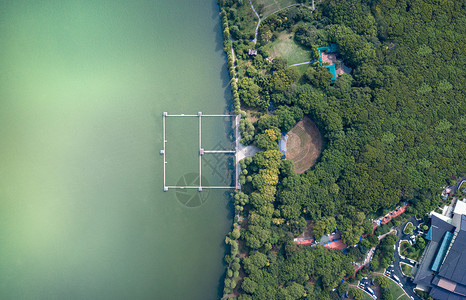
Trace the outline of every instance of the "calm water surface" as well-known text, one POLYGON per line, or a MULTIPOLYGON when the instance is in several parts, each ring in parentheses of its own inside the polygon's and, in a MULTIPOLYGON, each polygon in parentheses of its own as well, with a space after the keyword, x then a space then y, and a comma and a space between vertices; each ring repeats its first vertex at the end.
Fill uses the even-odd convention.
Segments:
MULTIPOLYGON (((231 217, 225 191, 213 191, 200 195, 162 191, 162 159, 158 152, 162 146, 162 112, 177 113, 225 113, 229 97, 218 10, 214 0, 96 1, 0 1, 0 170, 0 299, 213 299, 217 298, 223 272, 224 236, 230 227, 231 217)), ((171 120, 167 146, 170 151, 169 169, 170 181, 191 180, 197 170, 191 151, 197 140, 196 119, 171 120)), ((205 123, 203 143, 214 146, 227 144, 226 122, 219 120, 205 123)), ((206 180, 219 181, 214 171, 227 168, 222 159, 204 162, 206 180)))

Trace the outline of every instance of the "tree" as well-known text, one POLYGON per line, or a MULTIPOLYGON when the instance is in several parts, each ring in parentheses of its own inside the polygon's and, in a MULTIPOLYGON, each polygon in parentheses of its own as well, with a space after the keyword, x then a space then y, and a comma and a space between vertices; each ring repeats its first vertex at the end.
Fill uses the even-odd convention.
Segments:
POLYGON ((417 237, 416 238, 416 242, 415 247, 421 251, 424 250, 425 246, 426 246, 426 242, 424 238, 419 236, 417 237))
POLYGON ((347 64, 353 67, 361 65, 368 62, 376 57, 376 53, 373 44, 370 43, 362 37, 358 35, 351 29, 343 25, 331 25, 328 29, 329 39, 333 42, 338 43, 338 49, 347 64))
POLYGON ((294 38, 297 42, 306 47, 311 48, 313 47, 318 39, 317 28, 313 27, 315 26, 309 26, 301 25, 299 26, 298 26, 295 32, 294 38))
MULTIPOLYGON (((316 222, 315 233, 324 234, 335 228, 326 218, 334 217, 345 242, 353 245, 363 233, 370 234, 372 225, 366 218, 405 201, 412 203, 406 213, 422 216, 440 205, 435 187, 451 184, 453 174, 466 174, 466 138, 466 120, 464 62, 455 42, 464 40, 464 11, 461 1, 439 2, 416 1, 407 5, 405 1, 323 1, 320 9, 310 14, 305 7, 292 7, 268 16, 261 22, 257 57, 247 55, 254 26, 250 26, 252 15, 244 15, 244 8, 236 1, 221 1, 223 26, 233 35, 237 27, 243 40, 225 41, 224 48, 227 53, 227 62, 232 79, 231 86, 235 110, 239 110, 239 96, 244 96, 253 105, 243 104, 255 110, 267 111, 271 100, 275 114, 263 114, 254 125, 243 124, 243 140, 258 143, 268 151, 276 151, 276 130, 285 131, 299 121, 292 113, 296 107, 315 121, 323 136, 325 148, 314 167, 303 174, 295 174, 291 165, 282 161, 280 153, 258 152, 250 164, 241 163, 242 172, 239 179, 244 184, 243 193, 250 198, 235 199, 235 209, 247 217, 247 225, 240 231, 250 255, 259 252, 267 256, 269 265, 259 268, 252 266, 247 278, 256 283, 253 296, 245 292, 238 298, 255 299, 291 298, 288 288, 296 282, 296 291, 302 286, 313 299, 329 299, 330 290, 337 286, 342 277, 355 272, 350 259, 363 257, 370 247, 377 246, 371 265, 374 270, 390 265, 394 258, 393 247, 397 237, 389 236, 379 242, 376 236, 370 235, 345 255, 319 247, 302 247, 289 241, 302 232, 304 216, 316 222), (288 28, 293 33, 296 41, 310 48, 310 58, 314 57, 317 47, 337 43, 337 55, 348 66, 353 67, 351 74, 341 75, 333 84, 330 80, 331 74, 317 63, 304 66, 305 74, 299 79, 295 68, 287 68, 287 62, 276 57, 272 64, 263 58, 271 56, 263 45, 288 28), (237 57, 237 64, 233 65, 232 45, 237 57), (236 66, 240 83, 236 85, 236 66), (243 77, 250 81, 241 85, 243 77)), ((375 229, 377 235, 388 232, 393 224, 397 227, 399 220, 375 229)), ((411 251, 425 247, 425 241, 418 239, 411 251)), ((230 267, 235 277, 234 259, 229 257, 230 267)), ((231 283, 224 286, 230 289, 231 283)))
POLYGON ((279 124, 280 129, 284 132, 286 132, 290 131, 295 124, 303 118, 303 112, 299 107, 295 106, 289 108, 285 106, 280 106, 276 111, 276 115, 278 116, 279 124))
POLYGON ((308 69, 304 75, 304 78, 311 84, 316 87, 323 88, 324 88, 330 85, 330 82, 332 75, 326 68, 320 67, 319 64, 308 69))
POLYGON ((268 260, 266 255, 262 253, 256 251, 251 255, 250 256, 243 259, 243 264, 245 271, 249 274, 253 273, 254 272, 258 269, 260 269, 264 267, 268 264, 268 260))
POLYGON ((316 221, 315 225, 313 228, 313 232, 316 239, 317 240, 325 233, 326 225, 325 221, 323 220, 319 220, 317 221, 316 221))
POLYGON ((354 226, 350 225, 343 233, 342 238, 342 240, 345 244, 350 245, 354 245, 358 243, 359 242, 359 238, 362 234, 363 230, 363 228, 358 226, 354 226))
POLYGON ((393 300, 393 297, 389 289, 382 289, 382 300, 393 300))
POLYGON ((286 59, 279 57, 275 57, 272 63, 272 70, 276 71, 280 70, 284 70, 287 67, 288 63, 286 59))
POLYGON ((242 282, 241 287, 244 291, 250 294, 254 294, 258 286, 259 285, 248 277, 246 277, 242 282))
POLYGON ((404 233, 411 235, 413 234, 413 231, 414 227, 412 223, 410 222, 408 222, 405 227, 404 229, 404 233))
POLYGON ((303 297, 305 293, 305 289, 304 289, 303 285, 293 282, 293 283, 286 287, 285 290, 285 294, 291 299, 299 299, 303 297))
POLYGON ((381 287, 383 289, 384 289, 388 288, 390 284, 390 280, 387 278, 383 276, 376 276, 374 280, 374 283, 381 287))
POLYGON ((366 234, 371 234, 373 230, 373 226, 371 222, 367 220, 365 220, 362 225, 363 229, 363 233, 366 234))
POLYGON ((246 145, 250 143, 253 140, 254 136, 254 127, 252 123, 245 113, 244 112, 244 116, 243 113, 239 124, 239 130, 241 131, 241 135, 242 139, 241 138, 241 143, 246 145))
POLYGON ((285 91, 290 88, 293 83, 293 81, 285 72, 285 71, 280 69, 280 70, 275 71, 272 76, 271 80, 274 91, 280 93, 285 91))
POLYGON ((282 155, 280 151, 276 150, 267 150, 267 151, 256 153, 255 157, 254 155, 253 161, 259 168, 264 169, 278 169, 280 165, 281 157, 282 155))
POLYGON ((236 240, 239 239, 240 235, 240 231, 236 228, 234 228, 231 234, 232 238, 236 240))
POLYGON ((256 107, 262 110, 266 110, 269 104, 265 98, 259 96, 260 87, 254 83, 254 80, 248 77, 245 77, 239 80, 238 91, 240 99, 248 106, 256 107))
POLYGON ((354 298, 352 299, 358 300, 362 300, 364 297, 364 292, 359 289, 355 288, 351 288, 350 291, 350 295, 354 298))
POLYGON ((380 263, 379 265, 379 260, 377 259, 372 259, 372 261, 370 261, 370 266, 373 271, 374 269, 374 271, 379 269, 380 263))
POLYGON ((348 291, 349 287, 349 283, 347 281, 343 281, 338 288, 339 293, 342 294, 346 293, 348 291))
POLYGON ((274 139, 272 140, 270 135, 266 133, 261 133, 263 134, 258 134, 255 136, 254 143, 258 148, 265 150, 274 150, 278 149, 278 145, 276 141, 276 137, 274 136, 273 135, 274 139))
POLYGON ((239 271, 240 267, 240 266, 239 262, 234 261, 231 266, 232 270, 235 272, 239 271))

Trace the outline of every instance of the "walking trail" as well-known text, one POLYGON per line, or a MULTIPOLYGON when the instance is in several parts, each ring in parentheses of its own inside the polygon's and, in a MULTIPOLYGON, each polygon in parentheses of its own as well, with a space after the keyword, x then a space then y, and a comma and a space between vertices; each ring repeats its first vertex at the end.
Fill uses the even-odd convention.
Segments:
MULTIPOLYGON (((255 46, 257 42, 258 27, 259 28, 261 21, 265 19, 269 16, 277 13, 283 10, 293 6, 303 6, 308 8, 312 10, 316 9, 315 8, 314 4, 314 0, 312 2, 312 7, 309 7, 302 4, 292 4, 275 11, 266 16, 264 19, 261 19, 259 15, 256 11, 251 1, 252 0, 249 0, 251 7, 253 11, 257 17, 258 18, 258 22, 255 31, 255 36, 253 40, 255 46)), ((306 63, 302 63, 300 64, 304 64, 306 63)))
POLYGON ((293 64, 287 67, 292 67, 302 65, 309 64, 312 62, 310 61, 306 62, 305 62, 293 64))

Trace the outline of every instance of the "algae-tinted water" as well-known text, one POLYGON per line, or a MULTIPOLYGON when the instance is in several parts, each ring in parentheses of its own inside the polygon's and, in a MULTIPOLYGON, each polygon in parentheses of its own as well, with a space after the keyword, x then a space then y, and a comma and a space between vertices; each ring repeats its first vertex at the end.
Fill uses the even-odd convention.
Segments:
MULTIPOLYGON (((226 111, 228 93, 226 69, 217 7, 214 0, 208 1, 32 1, 19 0, 0 2, 0 152, 0 299, 213 299, 217 297, 223 271, 224 237, 231 223, 225 191, 193 192, 162 191, 162 113, 222 113, 226 111)), ((197 171, 184 153, 192 148, 170 148, 170 156, 184 160, 184 169, 176 168, 175 181, 194 177, 197 171)), ((226 126, 206 125, 204 139, 207 144, 227 143, 226 126)), ((183 122, 172 122, 167 147, 179 139, 177 132, 190 132, 183 122)), ((196 143, 198 138, 189 136, 183 138, 187 146, 196 143)))

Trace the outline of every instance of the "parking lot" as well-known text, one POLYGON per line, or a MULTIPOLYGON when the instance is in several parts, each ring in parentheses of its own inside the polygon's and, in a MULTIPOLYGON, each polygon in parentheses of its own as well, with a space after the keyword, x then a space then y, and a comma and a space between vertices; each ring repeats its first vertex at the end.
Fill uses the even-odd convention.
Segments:
POLYGON ((368 294, 374 299, 377 299, 377 296, 375 295, 374 288, 374 284, 373 280, 367 277, 363 277, 359 282, 358 287, 363 290, 368 294))

